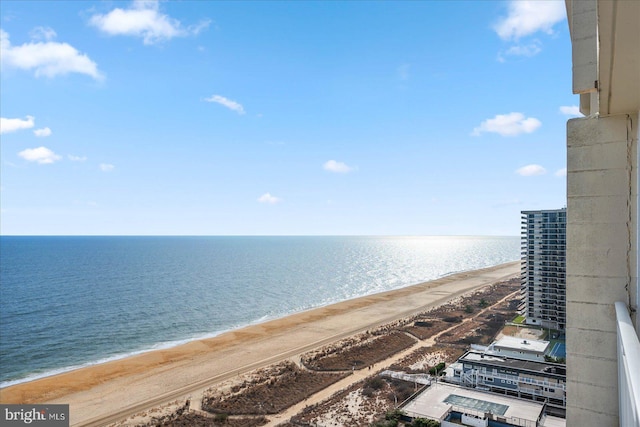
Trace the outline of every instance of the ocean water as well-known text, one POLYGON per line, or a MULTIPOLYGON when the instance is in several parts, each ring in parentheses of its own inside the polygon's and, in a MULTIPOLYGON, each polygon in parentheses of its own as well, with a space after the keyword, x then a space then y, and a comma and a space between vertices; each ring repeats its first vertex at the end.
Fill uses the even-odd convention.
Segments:
POLYGON ((458 272, 490 266, 519 259, 520 241, 518 237, 27 237, 1 236, 0 241, 0 388, 76 368, 216 335, 229 330, 348 299, 407 286, 458 272))

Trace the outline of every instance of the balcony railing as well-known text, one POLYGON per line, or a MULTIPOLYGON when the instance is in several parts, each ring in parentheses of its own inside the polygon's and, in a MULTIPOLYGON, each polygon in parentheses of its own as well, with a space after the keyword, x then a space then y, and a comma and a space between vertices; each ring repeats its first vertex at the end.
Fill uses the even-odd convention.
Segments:
POLYGON ((631 321, 626 304, 617 301, 615 304, 617 323, 618 380, 619 410, 619 420, 621 426, 640 426, 640 343, 636 332, 631 321))

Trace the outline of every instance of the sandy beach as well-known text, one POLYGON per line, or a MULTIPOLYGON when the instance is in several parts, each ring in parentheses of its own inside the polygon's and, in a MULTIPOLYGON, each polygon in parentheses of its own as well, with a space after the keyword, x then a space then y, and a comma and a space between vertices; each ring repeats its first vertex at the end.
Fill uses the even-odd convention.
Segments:
POLYGON ((194 394, 214 384, 263 366, 286 359, 368 329, 423 311, 478 288, 520 274, 520 261, 454 275, 397 290, 354 299, 226 333, 211 339, 196 341, 173 348, 146 353, 120 360, 93 366, 0 390, 0 403, 70 403, 71 425, 101 425, 122 419, 129 415, 172 400, 194 394))

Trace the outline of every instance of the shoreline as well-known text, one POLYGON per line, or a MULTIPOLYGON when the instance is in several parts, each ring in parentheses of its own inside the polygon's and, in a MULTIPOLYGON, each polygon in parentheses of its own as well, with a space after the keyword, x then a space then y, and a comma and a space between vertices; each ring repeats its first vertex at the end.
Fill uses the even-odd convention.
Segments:
POLYGON ((0 403, 67 403, 71 405, 71 425, 84 425, 95 419, 113 414, 122 415, 135 408, 151 407, 165 399, 169 401, 176 396, 189 395, 196 389, 219 382, 239 374, 292 356, 385 323, 431 308, 470 291, 519 274, 520 261, 508 263, 482 269, 453 274, 432 281, 332 304, 226 332, 212 338, 193 341, 169 349, 156 350, 7 387, 0 390, 0 403))
POLYGON ((50 369, 44 372, 36 374, 30 374, 25 377, 18 379, 5 381, 6 385, 0 385, 0 402, 3 402, 1 395, 2 391, 8 388, 46 379, 52 377, 73 372, 84 369, 102 365, 107 363, 116 362, 148 353, 157 351, 168 350, 195 342, 213 339, 227 333, 278 320, 315 310, 324 308, 354 300, 370 297, 380 293, 395 292, 403 289, 426 284, 455 275, 472 272, 495 267, 494 266, 473 270, 465 270, 447 273, 437 278, 408 285, 398 288, 376 293, 363 295, 345 300, 333 302, 302 310, 293 312, 282 316, 263 319, 264 317, 240 326, 189 338, 178 340, 160 342, 155 344, 149 348, 122 353, 75 365, 50 369))

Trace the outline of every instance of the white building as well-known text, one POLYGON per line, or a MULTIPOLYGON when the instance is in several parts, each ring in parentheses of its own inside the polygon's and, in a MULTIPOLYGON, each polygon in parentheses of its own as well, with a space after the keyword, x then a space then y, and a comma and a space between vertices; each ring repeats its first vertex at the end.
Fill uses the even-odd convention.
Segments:
POLYGON ((401 409, 410 419, 425 418, 439 421, 443 427, 455 427, 460 425, 484 427, 498 423, 502 426, 537 427, 549 427, 564 426, 564 420, 543 415, 544 404, 507 396, 502 396, 447 384, 439 383, 429 387, 409 401, 401 409))
MULTIPOLYGON (((450 367, 451 375, 447 380, 465 386, 545 403, 563 409, 566 405, 566 367, 562 365, 540 361, 533 361, 492 355, 471 350, 459 358, 457 362, 450 367)), ((554 413, 563 414, 561 410, 554 413)))
POLYGON ((640 113, 640 0, 566 0, 572 46, 573 68, 573 94, 580 94, 580 110, 585 117, 569 120, 567 127, 567 326, 567 426, 640 426, 640 345, 638 341, 638 308, 640 301, 638 289, 639 199, 638 148, 640 113))
POLYGON ((490 345, 485 353, 489 354, 525 360, 544 362, 549 346, 549 342, 547 341, 526 339, 510 336, 504 336, 490 345))

